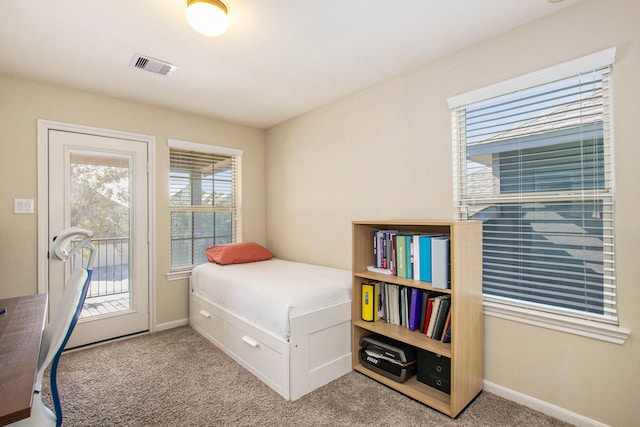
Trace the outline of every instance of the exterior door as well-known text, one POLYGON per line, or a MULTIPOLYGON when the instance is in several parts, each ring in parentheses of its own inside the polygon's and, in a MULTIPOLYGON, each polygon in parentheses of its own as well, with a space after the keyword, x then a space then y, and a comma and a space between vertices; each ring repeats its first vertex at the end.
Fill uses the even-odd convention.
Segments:
MULTIPOLYGON (((147 142, 50 129, 48 133, 49 209, 49 242, 61 231, 69 227, 78 227, 93 231, 92 241, 96 254, 91 283, 80 318, 67 347, 70 348, 149 330, 149 275, 148 184, 147 169, 148 157, 147 142)), ((50 258, 48 262, 48 283, 50 315, 57 309, 68 277, 72 270, 83 262, 82 254, 64 263, 50 258)))

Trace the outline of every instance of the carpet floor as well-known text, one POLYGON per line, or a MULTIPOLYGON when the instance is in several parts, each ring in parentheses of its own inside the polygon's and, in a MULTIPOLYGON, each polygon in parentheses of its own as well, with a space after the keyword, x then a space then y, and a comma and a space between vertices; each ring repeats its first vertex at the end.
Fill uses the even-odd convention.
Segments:
MULTIPOLYGON (((58 369, 58 379, 63 411, 63 426, 348 426, 568 426, 568 424, 487 392, 482 392, 456 419, 452 419, 379 383, 354 371, 293 402, 286 401, 188 326, 186 326, 63 354, 58 369)), ((43 397, 46 404, 51 407, 46 378, 43 397)))

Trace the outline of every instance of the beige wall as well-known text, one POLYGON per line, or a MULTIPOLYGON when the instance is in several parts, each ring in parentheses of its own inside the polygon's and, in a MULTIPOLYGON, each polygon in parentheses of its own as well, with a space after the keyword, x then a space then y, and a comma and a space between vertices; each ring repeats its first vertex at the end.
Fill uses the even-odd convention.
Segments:
POLYGON ((169 267, 168 162, 167 138, 238 148, 244 150, 242 169, 243 215, 243 239, 265 243, 264 131, 93 94, 8 77, 0 76, 0 270, 2 277, 0 288, 0 299, 37 292, 37 214, 13 215, 13 199, 18 198, 29 198, 37 200, 37 120, 42 119, 155 136, 156 146, 156 206, 157 238, 156 281, 157 323, 164 323, 188 318, 188 303, 187 280, 168 281, 165 276, 169 267))
POLYGON ((616 243, 621 325, 633 333, 623 346, 485 316, 485 379, 597 421, 616 426, 637 425, 640 414, 640 350, 634 335, 640 331, 640 285, 640 256, 639 195, 637 184, 640 180, 640 110, 638 78, 640 67, 640 3, 636 0, 586 0, 561 12, 455 54, 415 72, 387 81, 267 130, 266 168, 267 172, 267 244, 279 257, 350 269, 351 220, 378 219, 449 219, 453 217, 452 186, 451 119, 446 98, 613 46, 618 47, 614 78, 616 181, 616 243))

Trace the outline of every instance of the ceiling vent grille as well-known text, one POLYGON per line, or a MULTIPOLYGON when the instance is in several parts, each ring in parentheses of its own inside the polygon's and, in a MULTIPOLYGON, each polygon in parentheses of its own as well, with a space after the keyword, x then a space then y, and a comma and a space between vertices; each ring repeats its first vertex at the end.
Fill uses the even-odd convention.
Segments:
POLYGON ((130 64, 130 66, 158 74, 165 75, 171 74, 173 72, 178 68, 171 64, 155 59, 146 56, 135 54, 130 64))

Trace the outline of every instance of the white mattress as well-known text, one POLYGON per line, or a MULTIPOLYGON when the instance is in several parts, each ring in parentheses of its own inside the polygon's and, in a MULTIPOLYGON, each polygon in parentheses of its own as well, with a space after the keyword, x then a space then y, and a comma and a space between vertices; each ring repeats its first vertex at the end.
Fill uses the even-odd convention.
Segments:
POLYGON ((206 299, 223 307, 247 321, 288 340, 289 336, 289 317, 313 311, 339 303, 351 300, 351 271, 276 259, 264 261, 242 264, 222 265, 207 263, 194 267, 191 277, 191 287, 193 292, 206 299))

